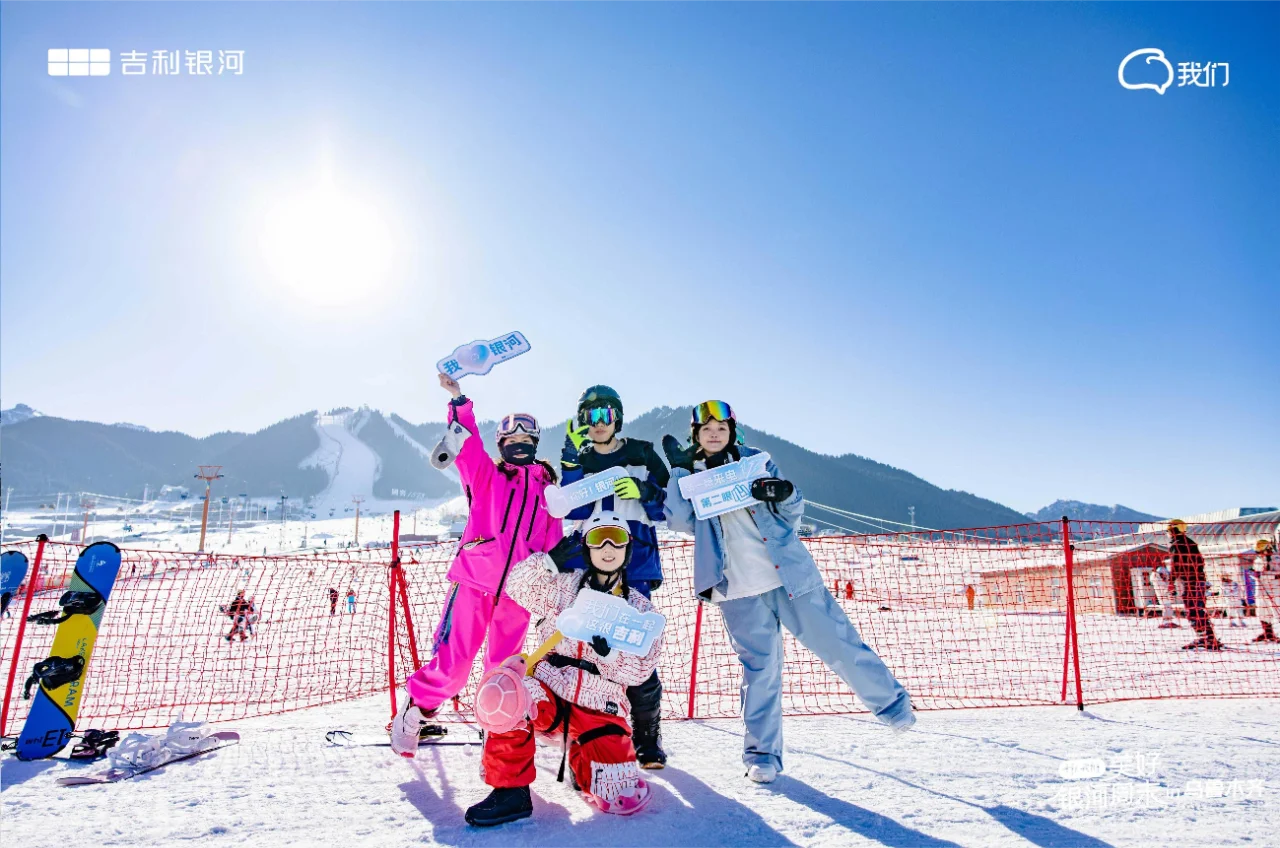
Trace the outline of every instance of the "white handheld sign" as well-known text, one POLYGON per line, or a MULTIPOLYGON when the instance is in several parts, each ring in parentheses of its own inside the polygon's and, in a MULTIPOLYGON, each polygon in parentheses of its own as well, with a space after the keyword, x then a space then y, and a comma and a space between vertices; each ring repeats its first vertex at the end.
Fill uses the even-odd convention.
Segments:
POLYGON ((576 597, 572 604, 557 616, 557 630, 566 637, 587 642, 597 635, 603 636, 611 648, 642 656, 646 655, 665 626, 666 617, 655 611, 641 613, 619 596, 584 588, 576 597))
POLYGON ((750 495, 751 481, 768 476, 766 465, 770 458, 768 452, 761 452, 723 466, 695 473, 679 479, 680 494, 692 503, 697 519, 707 519, 759 502, 750 495))
POLYGON ((479 340, 457 347, 450 356, 440 360, 437 364, 438 372, 456 380, 468 375, 483 375, 488 373, 494 365, 506 361, 529 351, 532 347, 522 333, 513 332, 489 341, 479 340))
POLYGON ((545 495, 548 513, 555 518, 563 518, 575 509, 592 503, 613 494, 616 481, 629 476, 624 468, 616 466, 565 486, 548 486, 545 490, 545 495))

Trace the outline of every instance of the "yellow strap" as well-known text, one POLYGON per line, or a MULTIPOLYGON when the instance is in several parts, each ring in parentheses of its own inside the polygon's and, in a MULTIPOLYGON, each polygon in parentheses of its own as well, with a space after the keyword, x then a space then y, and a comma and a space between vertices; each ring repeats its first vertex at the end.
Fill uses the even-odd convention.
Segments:
POLYGON ((563 639, 563 635, 557 630, 550 636, 531 654, 525 655, 526 665, 526 676, 533 676, 535 665, 540 661, 563 639))
MULTIPOLYGON (((523 655, 526 662, 526 676, 533 676, 535 666, 564 638, 562 633, 556 629, 532 654, 523 655)), ((610 592, 621 597, 622 585, 620 581, 610 592)))

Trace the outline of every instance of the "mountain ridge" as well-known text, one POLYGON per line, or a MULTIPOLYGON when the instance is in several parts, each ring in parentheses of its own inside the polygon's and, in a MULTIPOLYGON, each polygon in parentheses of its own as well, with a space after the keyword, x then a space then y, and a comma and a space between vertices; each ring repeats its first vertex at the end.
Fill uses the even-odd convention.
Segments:
POLYGON ((1108 506, 1072 500, 1060 499, 1038 511, 1027 513, 1028 517, 1036 521, 1058 521, 1064 516, 1077 521, 1127 522, 1153 522, 1163 520, 1164 517, 1148 514, 1120 504, 1108 506))
MULTIPOLYGON (((455 473, 440 473, 423 456, 444 434, 444 421, 414 423, 393 412, 341 406, 322 415, 315 410, 277 422, 254 433, 225 431, 198 439, 181 433, 65 419, 37 414, 4 426, 4 484, 35 495, 80 490, 139 498, 145 486, 190 485, 197 464, 222 465, 224 478, 218 485, 222 492, 274 497, 284 492, 305 501, 326 492, 329 498, 344 498, 344 492, 330 492, 342 451, 321 447, 336 434, 368 456, 365 446, 377 457, 362 466, 363 488, 381 500, 444 498, 459 493, 455 473)), ((814 452, 771 433, 742 425, 739 429, 747 443, 767 451, 812 502, 906 526, 915 507, 915 526, 925 529, 973 528, 1026 522, 1027 516, 996 502, 962 490, 943 489, 910 472, 852 453, 835 456, 814 452)), ((660 406, 625 421, 623 436, 648 440, 658 446, 666 433, 688 441, 687 408, 660 406)), ((885 525, 813 509, 805 517, 819 526, 858 532, 883 532, 885 525)), ((566 420, 546 425, 537 454, 554 465, 558 464, 566 420)), ((479 421, 480 435, 491 454, 495 452, 496 421, 479 421)))

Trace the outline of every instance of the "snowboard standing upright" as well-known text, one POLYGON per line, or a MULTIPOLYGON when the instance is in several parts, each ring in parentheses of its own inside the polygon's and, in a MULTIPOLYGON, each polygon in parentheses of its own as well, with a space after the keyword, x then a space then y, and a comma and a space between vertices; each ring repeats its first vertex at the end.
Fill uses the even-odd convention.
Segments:
POLYGON ((66 746, 73 732, 83 692, 83 686, 97 636, 100 622, 121 564, 121 553, 113 543, 98 542, 83 549, 78 558, 70 585, 59 602, 63 610, 30 615, 28 620, 37 623, 58 625, 48 659, 36 664, 24 688, 24 697, 30 697, 31 686, 39 683, 31 709, 17 743, 16 754, 22 760, 49 758, 66 746))
POLYGON ((28 568, 28 560, 25 554, 18 551, 9 551, 0 555, 0 616, 6 611, 14 595, 26 576, 28 568))

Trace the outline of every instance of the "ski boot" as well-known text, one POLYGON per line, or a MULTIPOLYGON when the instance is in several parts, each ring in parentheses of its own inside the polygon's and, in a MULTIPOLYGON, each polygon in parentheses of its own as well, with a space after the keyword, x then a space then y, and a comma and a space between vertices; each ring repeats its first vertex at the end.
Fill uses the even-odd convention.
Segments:
POLYGON ((1251 641, 1256 642, 1278 642, 1280 639, 1276 635, 1272 625, 1269 621, 1261 621, 1262 633, 1251 641))
POLYGON ((655 714, 643 720, 637 719, 634 727, 633 738, 638 762, 643 769, 661 769, 665 767, 667 756, 661 745, 660 718, 655 714))
POLYGON ((85 660, 82 656, 62 657, 52 656, 35 664, 31 676, 25 681, 23 699, 30 699, 32 689, 37 683, 41 684, 48 690, 53 690, 79 679, 85 669, 85 660))
POLYGON ((638 763, 644 769, 661 769, 665 767, 667 756, 661 745, 660 715, 662 692, 662 686, 656 672, 647 680, 638 686, 628 687, 627 694, 632 710, 632 735, 638 763))
POLYGON ((27 621, 38 624, 58 624, 77 614, 91 615, 105 604, 105 600, 97 591, 67 591, 60 597, 59 604, 62 610, 53 610, 29 615, 27 621))
POLYGON ((533 811, 529 786, 493 789, 487 798, 469 808, 464 815, 467 823, 477 827, 490 827, 514 821, 531 816, 533 811))
POLYGON ((393 751, 403 757, 413 758, 423 736, 423 731, 428 719, 435 716, 438 709, 424 711, 414 704, 407 692, 403 692, 405 705, 397 714, 390 727, 391 745, 393 751))

